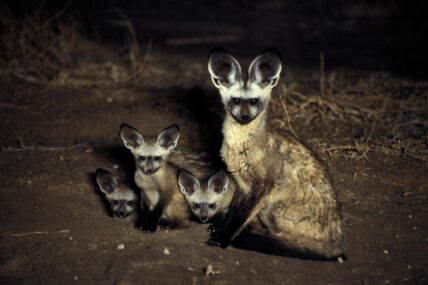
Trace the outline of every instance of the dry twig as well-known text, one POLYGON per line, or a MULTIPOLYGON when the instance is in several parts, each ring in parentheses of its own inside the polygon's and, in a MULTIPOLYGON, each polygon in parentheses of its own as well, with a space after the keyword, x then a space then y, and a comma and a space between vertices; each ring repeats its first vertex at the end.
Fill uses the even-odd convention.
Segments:
POLYGON ((88 144, 84 143, 77 144, 70 146, 53 147, 37 146, 33 146, 35 145, 30 146, 26 146, 23 142, 21 138, 18 138, 20 143, 20 144, 19 148, 11 147, 3 147, 2 151, 5 152, 29 151, 57 151, 74 149, 86 146, 88 144))
POLYGON ((23 237, 35 235, 52 234, 63 234, 68 233, 71 231, 67 229, 66 230, 62 230, 50 232, 46 231, 36 231, 20 233, 12 233, 8 234, 9 236, 16 237, 23 237))

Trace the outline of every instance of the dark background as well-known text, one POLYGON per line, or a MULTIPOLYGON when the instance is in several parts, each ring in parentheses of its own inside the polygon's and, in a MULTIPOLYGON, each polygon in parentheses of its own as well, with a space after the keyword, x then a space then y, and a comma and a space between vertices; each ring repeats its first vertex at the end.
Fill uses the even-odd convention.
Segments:
POLYGON ((341 1, 337 0, 287 1, 255 1, 251 0, 227 1, 197 1, 193 0, 175 1, 83 1, 77 0, 68 2, 61 1, 26 1, 8 1, 13 11, 19 16, 44 6, 44 10, 54 12, 65 7, 64 15, 80 19, 85 30, 92 36, 120 46, 125 42, 123 29, 112 24, 112 20, 118 19, 117 9, 123 12, 135 26, 138 38, 142 45, 151 40, 158 49, 171 53, 190 52, 196 55, 207 54, 210 48, 216 45, 220 45, 230 49, 232 53, 244 56, 253 56, 268 46, 276 46, 282 51, 286 63, 304 67, 318 66, 321 51, 325 55, 327 69, 341 67, 362 70, 391 72, 398 75, 423 77, 428 74, 426 66, 428 62, 428 11, 422 1, 341 1), (232 41, 213 41, 203 44, 169 45, 169 40, 179 38, 219 37, 233 37, 232 41))

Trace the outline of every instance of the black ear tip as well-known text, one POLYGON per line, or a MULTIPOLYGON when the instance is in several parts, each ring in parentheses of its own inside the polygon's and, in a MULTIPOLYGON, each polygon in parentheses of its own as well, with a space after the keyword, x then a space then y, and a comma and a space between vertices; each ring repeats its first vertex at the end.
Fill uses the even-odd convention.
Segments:
POLYGON ((182 184, 183 183, 183 179, 186 179, 187 175, 188 177, 188 172, 185 170, 182 169, 178 170, 177 176, 177 179, 180 183, 180 180, 182 184))
POLYGON ((213 55, 228 54, 230 53, 225 49, 221 47, 215 47, 212 49, 211 50, 209 54, 209 58, 211 58, 213 55))
POLYGON ((120 128, 120 130, 126 129, 126 128, 130 129, 134 129, 134 128, 130 126, 131 125, 125 123, 121 123, 120 128))
POLYGON ((268 47, 268 48, 264 50, 262 54, 268 54, 272 56, 277 57, 281 62, 282 60, 281 55, 279 51, 276 47, 268 47))
POLYGON ((111 173, 106 170, 102 168, 97 168, 95 174, 96 172, 97 177, 99 175, 111 175, 111 173))
POLYGON ((180 128, 178 124, 173 124, 168 126, 161 132, 165 131, 169 131, 173 130, 178 132, 178 133, 180 132, 180 128))
POLYGON ((185 178, 183 177, 191 178, 196 177, 188 170, 184 169, 180 169, 178 172, 178 177, 180 177, 185 178))

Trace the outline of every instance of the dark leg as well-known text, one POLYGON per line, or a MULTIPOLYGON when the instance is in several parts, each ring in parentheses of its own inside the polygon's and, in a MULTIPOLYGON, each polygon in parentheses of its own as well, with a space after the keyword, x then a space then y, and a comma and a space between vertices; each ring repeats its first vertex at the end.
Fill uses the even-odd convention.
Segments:
POLYGON ((226 214, 222 213, 221 214, 217 214, 213 219, 211 224, 208 228, 208 232, 215 233, 221 232, 224 229, 227 216, 226 214))
POLYGON ((265 196, 273 187, 273 183, 267 183, 261 187, 258 181, 253 184, 252 191, 248 194, 244 194, 239 191, 237 191, 232 202, 231 208, 223 231, 213 236, 209 242, 209 244, 218 245, 224 248, 230 245, 234 238, 239 235, 246 226, 257 214, 264 206, 262 201, 265 196))
POLYGON ((230 245, 230 244, 235 237, 241 233, 252 217, 254 217, 261 208, 257 206, 259 206, 260 202, 260 198, 255 195, 250 195, 252 196, 247 197, 243 200, 241 205, 235 215, 229 219, 227 224, 223 232, 219 234, 218 240, 222 248, 225 248, 230 245))
POLYGON ((162 230, 170 230, 177 228, 178 226, 177 222, 170 220, 162 219, 159 221, 159 225, 162 230))
POLYGON ((136 227, 140 229, 144 232, 155 232, 160 219, 163 213, 164 207, 163 208, 163 203, 158 203, 153 210, 149 210, 148 207, 144 208, 142 212, 142 215, 136 225, 136 227))

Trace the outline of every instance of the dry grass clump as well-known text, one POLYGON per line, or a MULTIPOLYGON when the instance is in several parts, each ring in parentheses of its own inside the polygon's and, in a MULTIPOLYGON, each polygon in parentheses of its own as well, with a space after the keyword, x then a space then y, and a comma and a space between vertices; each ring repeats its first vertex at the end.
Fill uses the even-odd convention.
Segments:
POLYGON ((37 10, 21 19, 17 19, 6 7, 0 7, 0 23, 2 27, 0 50, 1 54, 0 58, 3 71, 23 80, 44 85, 79 86, 94 86, 119 84, 140 80, 143 72, 145 59, 140 56, 138 44, 132 24, 121 14, 122 20, 115 23, 126 27, 129 34, 129 54, 125 57, 119 55, 84 35, 83 29, 75 19, 63 17, 65 11, 58 11, 53 15, 45 13, 43 9, 37 10))
POLYGON ((281 96, 273 102, 273 111, 275 115, 274 123, 305 139, 322 154, 329 156, 343 156, 353 158, 363 158, 367 159, 370 152, 409 157, 428 162, 428 82, 411 82, 404 80, 399 80, 383 74, 371 74, 358 77, 343 71, 344 72, 332 72, 326 80, 321 76, 319 82, 319 90, 306 90, 293 84, 287 88, 282 84, 281 96), (305 137, 305 132, 308 128, 312 133, 319 134, 318 138, 305 137))

